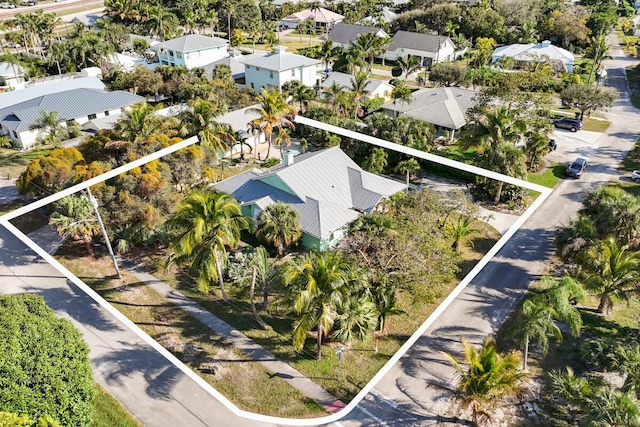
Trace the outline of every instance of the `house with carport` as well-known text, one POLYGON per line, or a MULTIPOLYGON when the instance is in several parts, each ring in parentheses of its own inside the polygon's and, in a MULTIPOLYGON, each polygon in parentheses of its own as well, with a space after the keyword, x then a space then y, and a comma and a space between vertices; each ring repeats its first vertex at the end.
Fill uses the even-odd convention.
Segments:
POLYGON ((310 249, 323 251, 335 246, 345 235, 348 225, 362 214, 374 211, 383 200, 406 188, 405 184, 362 170, 353 160, 338 147, 294 156, 292 149, 285 152, 285 158, 283 163, 267 170, 253 169, 224 180, 215 185, 216 190, 232 195, 240 202, 243 214, 255 218, 270 205, 277 202, 287 203, 299 213, 302 231, 301 244, 310 249))

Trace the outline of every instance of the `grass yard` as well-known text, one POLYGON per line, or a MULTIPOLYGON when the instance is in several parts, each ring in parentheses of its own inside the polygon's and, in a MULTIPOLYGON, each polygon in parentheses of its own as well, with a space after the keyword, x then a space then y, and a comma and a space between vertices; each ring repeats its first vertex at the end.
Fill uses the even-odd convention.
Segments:
MULTIPOLYGON (((323 359, 319 361, 315 359, 316 341, 309 338, 302 353, 297 355, 292 348, 291 326, 294 321, 277 302, 272 302, 268 310, 260 312, 261 316, 274 330, 266 331, 257 328, 251 313, 246 292, 236 289, 231 290, 234 301, 232 305, 223 305, 216 294, 203 295, 194 289, 189 279, 183 276, 178 277, 161 269, 154 273, 217 316, 229 323, 285 361, 331 393, 346 402, 350 401, 415 331, 457 284, 457 281, 442 286, 440 293, 432 304, 416 301, 409 294, 399 292, 400 307, 408 314, 389 318, 390 334, 378 336, 378 351, 376 352, 376 338, 372 336, 348 349, 341 366, 341 380, 337 377, 338 362, 335 351, 338 344, 330 343, 323 346, 323 359)), ((461 271, 458 275, 458 279, 464 277, 500 237, 496 230, 479 223, 474 225, 482 232, 472 236, 473 245, 468 245, 461 250, 459 264, 461 271)))
POLYGON ((99 385, 97 384, 98 392, 94 398, 93 405, 93 421, 90 427, 142 427, 142 424, 137 421, 120 403, 120 402, 99 385))
POLYGON ((84 248, 79 245, 67 244, 58 251, 57 259, 153 338, 179 358, 214 387, 242 409, 267 415, 298 418, 314 417, 328 414, 324 409, 258 363, 250 360, 246 354, 236 349, 228 342, 182 310, 176 307, 151 288, 139 282, 124 270, 122 281, 112 279, 113 269, 110 259, 106 256, 99 258, 90 258, 85 255, 84 248))
MULTIPOLYGON (((611 124, 609 121, 602 119, 602 115, 592 112, 590 117, 585 115, 583 122, 583 130, 597 132, 605 132, 609 128, 611 124)), ((574 118, 576 112, 580 112, 576 109, 561 109, 560 112, 556 111, 552 111, 552 118, 560 118, 567 117, 574 118)))
POLYGON ((12 179, 18 178, 22 172, 26 169, 30 162, 34 159, 49 152, 54 147, 42 145, 29 150, 0 149, 0 177, 12 179))
POLYGON ((628 82, 630 90, 630 101, 636 108, 640 108, 640 62, 636 66, 627 67, 626 72, 628 82))
POLYGON ((565 174, 566 165, 560 164, 553 164, 551 167, 547 168, 541 173, 534 173, 532 172, 528 173, 527 179, 529 182, 544 186, 550 188, 554 188, 560 180, 565 174))

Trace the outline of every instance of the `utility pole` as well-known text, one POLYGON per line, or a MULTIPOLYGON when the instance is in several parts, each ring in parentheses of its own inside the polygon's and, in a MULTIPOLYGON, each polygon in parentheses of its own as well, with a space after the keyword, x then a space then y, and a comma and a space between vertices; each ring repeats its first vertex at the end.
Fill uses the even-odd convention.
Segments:
POLYGON ((603 31, 601 31, 597 38, 598 42, 596 48, 596 49, 593 60, 592 65, 588 79, 587 84, 588 86, 591 82, 591 81, 594 71, 595 66, 600 52, 600 48, 599 37, 603 35, 603 31))
POLYGON ((89 197, 89 199, 94 209, 96 217, 101 229, 104 238, 116 272, 118 279, 121 279, 121 273, 117 264, 117 262, 111 246, 109 238, 99 212, 98 205, 97 201, 90 190, 88 186, 86 190, 89 197))

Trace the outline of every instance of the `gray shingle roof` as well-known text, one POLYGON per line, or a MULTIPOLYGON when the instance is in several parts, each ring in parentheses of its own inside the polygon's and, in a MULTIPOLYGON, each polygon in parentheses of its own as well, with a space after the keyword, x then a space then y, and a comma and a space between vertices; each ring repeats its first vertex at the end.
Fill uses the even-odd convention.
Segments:
POLYGON ((314 65, 320 63, 321 61, 309 58, 304 56, 291 53, 282 50, 279 52, 260 56, 252 55, 247 58, 240 58, 239 61, 244 64, 272 71, 284 71, 299 67, 304 67, 314 65))
POLYGON ((39 96, 5 108, 0 109, 0 119, 4 124, 9 117, 9 122, 13 123, 16 119, 20 122, 14 130, 19 131, 27 130, 40 115, 40 111, 51 112, 56 110, 62 120, 70 120, 106 111, 121 108, 136 103, 144 101, 143 97, 122 91, 107 92, 103 90, 81 88, 39 96))
POLYGON ((439 42, 444 43, 448 38, 447 36, 443 36, 404 31, 398 31, 393 37, 387 50, 390 51, 395 51, 402 48, 411 49, 434 53, 438 51, 439 42))
POLYGON ((326 238, 358 217, 361 213, 370 211, 384 198, 403 190, 404 184, 364 171, 338 147, 296 156, 294 164, 289 166, 279 165, 266 172, 262 172, 256 169, 240 174, 216 184, 216 189, 234 196, 244 204, 258 204, 261 208, 269 202, 268 198, 290 204, 300 213, 302 230, 306 233, 321 239, 326 238), (278 181, 287 191, 277 188, 268 182, 278 181))
POLYGON ((188 35, 166 41, 155 46, 154 49, 164 49, 181 52, 189 52, 201 50, 227 45, 230 43, 227 40, 215 37, 210 37, 197 34, 188 35))
POLYGON ((475 104, 476 91, 468 90, 455 87, 446 87, 444 88, 428 88, 419 90, 413 93, 411 102, 390 102, 381 107, 384 109, 401 113, 409 117, 449 129, 458 129, 466 124, 465 112, 475 104))
POLYGON ((333 42, 345 45, 353 41, 361 34, 375 34, 381 31, 385 35, 387 34, 380 28, 349 24, 339 23, 334 26, 327 35, 327 38, 333 42))

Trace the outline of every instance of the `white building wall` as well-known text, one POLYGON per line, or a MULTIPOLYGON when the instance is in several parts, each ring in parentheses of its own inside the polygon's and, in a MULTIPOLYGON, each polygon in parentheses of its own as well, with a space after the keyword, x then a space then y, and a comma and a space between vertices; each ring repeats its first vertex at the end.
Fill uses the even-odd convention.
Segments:
POLYGON ((385 60, 396 60, 401 57, 416 56, 423 58, 430 58, 433 63, 438 63, 452 61, 455 56, 454 46, 450 42, 446 41, 441 48, 439 53, 422 51, 420 50, 403 48, 395 51, 387 51, 385 55, 385 60))
POLYGON ((294 80, 299 81, 308 86, 314 87, 318 78, 317 73, 318 67, 315 65, 304 67, 300 67, 279 72, 252 66, 245 65, 245 84, 253 89, 259 94, 262 88, 276 87, 280 89, 285 83, 294 80))
POLYGON ((198 51, 185 53, 183 55, 185 65, 190 69, 197 67, 201 67, 205 65, 227 57, 229 56, 228 49, 228 45, 218 47, 205 50, 198 51))

